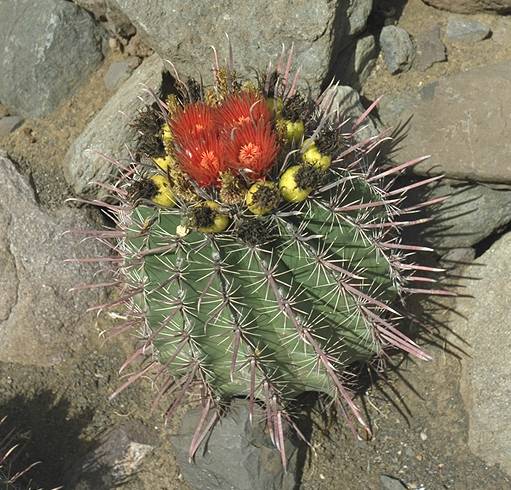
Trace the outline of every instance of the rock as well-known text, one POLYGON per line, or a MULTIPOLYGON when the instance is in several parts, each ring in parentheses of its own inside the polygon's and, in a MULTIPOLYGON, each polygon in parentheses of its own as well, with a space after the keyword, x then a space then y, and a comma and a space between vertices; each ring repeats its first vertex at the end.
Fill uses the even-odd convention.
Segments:
POLYGON ((149 88, 158 93, 162 83, 163 64, 157 55, 153 55, 142 63, 96 116, 92 120, 70 148, 65 159, 65 178, 78 195, 87 194, 98 194, 98 188, 90 183, 94 180, 104 182, 111 176, 112 170, 111 164, 98 153, 123 161, 129 160, 129 153, 128 146, 131 146, 135 138, 135 132, 130 125, 138 111, 152 100, 152 96, 144 91, 144 86, 149 88))
POLYGON ((502 229, 511 221, 511 187, 502 186, 495 189, 489 186, 475 185, 468 185, 455 187, 445 184, 437 187, 432 193, 432 197, 449 196, 447 200, 434 211, 435 220, 430 227, 431 233, 429 240, 436 247, 441 249, 460 248, 470 247, 502 229))
POLYGON ((490 28, 486 25, 476 20, 455 16, 450 16, 447 25, 446 34, 448 39, 454 42, 475 42, 483 40, 490 36, 491 32, 490 28))
POLYGON ((104 292, 94 289, 78 293, 69 293, 69 289, 77 284, 99 282, 97 276, 98 268, 90 265, 70 264, 62 262, 67 258, 98 256, 104 251, 97 244, 90 241, 82 242, 77 238, 63 233, 72 228, 86 225, 85 215, 77 209, 64 208, 50 214, 39 207, 31 186, 17 171, 13 164, 4 154, 0 154, 0 227, 2 231, 0 238, 0 361, 39 366, 49 366, 62 362, 86 337, 89 322, 84 321, 86 308, 104 301, 104 292))
POLYGON ((252 426, 248 419, 248 409, 247 402, 243 400, 235 400, 232 404, 232 411, 217 424, 208 438, 206 448, 201 447, 195 457, 195 463, 188 463, 188 449, 200 416, 200 409, 190 410, 185 416, 179 433, 173 437, 172 442, 176 449, 176 456, 185 480, 193 489, 202 490, 290 490, 296 488, 298 449, 296 442, 286 437, 286 452, 288 459, 287 474, 283 469, 279 454, 263 429, 263 422, 255 422, 264 420, 264 414, 259 407, 254 415, 254 422, 252 426))
POLYGON ((415 52, 413 44, 407 31, 397 26, 390 25, 382 28, 379 40, 381 48, 383 52, 385 62, 388 69, 392 74, 409 70, 413 61, 415 52))
POLYGON ((499 464, 502 470, 511 475, 511 382, 511 324, 509 320, 511 301, 509 282, 511 275, 511 233, 507 233, 496 242, 470 266, 463 270, 463 277, 467 278, 464 282, 463 296, 458 298, 454 306, 455 318, 451 323, 453 330, 466 342, 463 347, 468 352, 462 359, 461 391, 468 415, 468 444, 471 451, 490 465, 499 464))
POLYGON ((358 77, 358 81, 359 85, 365 82, 376 63, 377 53, 376 42, 373 35, 369 35, 361 37, 357 40, 354 57, 354 70, 358 77))
POLYGON ((74 464, 65 479, 65 487, 74 490, 108 490, 126 483, 136 474, 147 455, 152 452, 158 441, 157 434, 140 423, 132 421, 109 430, 101 438, 98 447, 85 456, 82 460, 74 464))
POLYGON ((113 62, 109 67, 104 76, 104 83, 107 89, 111 91, 115 90, 119 85, 127 80, 140 63, 140 59, 137 57, 130 57, 122 60, 113 62))
POLYGON ((88 13, 71 3, 60 0, 39 0, 36 6, 32 0, 19 0, 15 2, 0 2, 0 73, 0 100, 17 113, 25 117, 38 117, 53 111, 60 103, 73 93, 77 86, 93 72, 102 60, 101 41, 103 31, 97 25, 88 13))
POLYGON ((468 14, 472 14, 482 12, 490 12, 502 14, 507 14, 511 13, 511 0, 422 0, 427 4, 437 8, 454 12, 468 14))
POLYGON ((385 475, 381 475, 380 478, 380 489, 383 490, 406 490, 407 488, 399 479, 385 475))
POLYGON ((363 32, 366 27, 368 18, 371 13, 373 6, 373 0, 352 0, 346 3, 347 5, 346 16, 349 26, 348 34, 353 35, 363 32))
POLYGON ((23 117, 17 116, 7 116, 0 119, 0 137, 5 136, 20 127, 24 121, 23 117))
POLYGON ((121 37, 128 38, 134 35, 136 31, 135 27, 131 23, 127 16, 123 14, 116 4, 115 0, 72 0, 74 3, 92 13, 98 22, 102 22, 108 31, 121 37))
POLYGON ((415 39, 416 49, 416 54, 414 64, 414 68, 420 71, 425 71, 435 63, 442 62, 447 60, 447 54, 445 46, 441 39, 441 32, 440 27, 437 23, 434 27, 427 31, 418 34, 415 39))
POLYGON ((440 262, 441 267, 442 267, 449 271, 464 265, 469 265, 474 260, 475 256, 475 249, 471 248, 454 248, 449 250, 441 257, 440 262))
POLYGON ((405 139, 395 151, 395 158, 401 162, 422 155, 433 154, 431 159, 414 167, 417 173, 445 174, 449 177, 461 179, 491 182, 511 183, 511 140, 509 139, 508 116, 511 105, 511 60, 496 64, 480 67, 427 84, 418 92, 402 93, 383 99, 379 109, 380 118, 385 125, 395 126, 412 118, 405 139), (484 97, 480 94, 484 86, 484 97))
POLYGON ((352 44, 345 48, 336 62, 335 77, 341 84, 351 86, 358 90, 369 75, 376 62, 377 52, 375 39, 373 35, 367 35, 354 40, 352 44))
POLYGON ((116 0, 118 5, 145 37, 149 45, 165 59, 171 60, 182 74, 196 77, 200 74, 209 77, 205 67, 209 67, 213 58, 210 45, 218 47, 222 60, 227 56, 226 32, 229 36, 232 44, 236 65, 241 75, 253 75, 253 69, 265 70, 270 60, 275 61, 281 50, 281 43, 285 43, 288 48, 294 43, 295 67, 302 66, 302 81, 308 83, 316 91, 330 74, 330 62, 337 59, 342 49, 352 42, 352 34, 363 28, 372 4, 371 0, 352 0, 348 2, 315 1, 299 0, 292 3, 282 0, 264 0, 257 2, 247 2, 243 0, 221 0, 214 2, 200 2, 186 3, 176 0, 116 0))
MULTIPOLYGON (((366 111, 360 100, 359 94, 351 86, 336 86, 329 89, 325 94, 325 99, 329 99, 333 95, 332 110, 335 110, 335 113, 340 115, 342 121, 350 120, 354 121, 366 111)), ((374 120, 369 116, 356 133, 355 137, 357 141, 361 141, 370 137, 375 136, 380 132, 374 120)))

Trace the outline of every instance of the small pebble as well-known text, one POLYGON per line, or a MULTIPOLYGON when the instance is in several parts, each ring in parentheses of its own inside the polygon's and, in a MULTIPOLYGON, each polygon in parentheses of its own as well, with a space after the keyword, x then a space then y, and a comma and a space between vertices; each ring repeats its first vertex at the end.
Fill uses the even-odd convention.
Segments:
POLYGON ((428 438, 426 433, 422 431, 421 430, 420 437, 422 441, 426 441, 427 439, 428 438))
POLYGON ((383 490, 405 490, 408 488, 397 478, 385 475, 381 475, 380 478, 380 489, 383 490))
POLYGON ((108 39, 108 44, 110 49, 113 51, 119 48, 119 43, 117 39, 113 37, 112 37, 108 39))

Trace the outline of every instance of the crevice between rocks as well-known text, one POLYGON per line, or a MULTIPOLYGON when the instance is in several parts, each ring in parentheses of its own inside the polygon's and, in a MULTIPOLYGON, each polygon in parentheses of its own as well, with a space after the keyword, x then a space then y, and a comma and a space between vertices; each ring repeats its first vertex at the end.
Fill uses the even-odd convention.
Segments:
POLYGON ((497 230, 493 233, 487 237, 475 244, 473 247, 475 251, 475 259, 476 259, 483 255, 486 251, 490 249, 492 245, 496 242, 507 233, 511 232, 511 222, 502 228, 497 230))

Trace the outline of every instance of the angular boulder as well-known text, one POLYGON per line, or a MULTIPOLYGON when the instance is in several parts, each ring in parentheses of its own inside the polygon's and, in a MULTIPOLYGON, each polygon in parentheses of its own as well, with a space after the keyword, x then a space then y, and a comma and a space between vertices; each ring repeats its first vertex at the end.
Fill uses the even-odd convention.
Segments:
POLYGON ((101 47, 103 31, 86 11, 69 2, 58 0, 19 0, 0 2, 0 100, 15 112, 26 117, 38 117, 50 113, 78 87, 99 65, 103 57, 101 47))
POLYGON ((230 412, 215 425, 205 442, 199 449, 192 464, 188 459, 188 449, 201 415, 201 409, 192 409, 184 416, 181 429, 172 439, 176 452, 176 457, 186 481, 195 490, 223 490, 227 489, 246 490, 291 490, 297 488, 301 469, 299 465, 299 449, 304 450, 303 443, 287 437, 285 443, 288 462, 287 472, 283 469, 279 453, 273 445, 268 434, 264 430, 264 412, 256 405, 252 424, 249 420, 248 401, 239 399, 232 402, 230 412))
POLYGON ((116 0, 117 4, 144 36, 148 44, 165 59, 172 61, 180 73, 196 77, 200 74, 205 75, 213 60, 212 45, 218 49, 223 60, 227 55, 226 32, 229 36, 233 47, 234 58, 241 73, 253 75, 253 69, 264 70, 270 60, 274 61, 281 51, 281 42, 289 48, 294 43, 295 53, 295 67, 302 65, 302 78, 314 89, 318 89, 330 73, 331 63, 335 61, 343 48, 350 44, 353 36, 364 29, 372 6, 372 0, 352 0, 338 3, 327 0, 310 1, 300 0, 291 3, 281 0, 265 0, 257 2, 248 2, 241 0, 222 0, 214 2, 182 2, 175 0, 116 0))

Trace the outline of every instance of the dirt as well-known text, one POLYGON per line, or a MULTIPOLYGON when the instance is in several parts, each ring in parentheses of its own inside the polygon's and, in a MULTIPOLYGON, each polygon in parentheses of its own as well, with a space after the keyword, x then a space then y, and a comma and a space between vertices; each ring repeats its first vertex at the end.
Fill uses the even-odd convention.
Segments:
MULTIPOLYGON (((390 376, 392 389, 386 384, 368 389, 365 406, 373 434, 372 440, 357 440, 342 421, 331 420, 325 425, 323 414, 315 412, 310 452, 304 469, 302 489, 307 490, 352 489, 380 489, 380 474, 402 479, 409 489, 501 490, 511 488, 511 480, 497 467, 490 467, 470 452, 467 445, 467 416, 459 390, 460 360, 439 346, 429 346, 435 360, 428 363, 404 361, 398 373, 390 376)), ((64 474, 71 464, 90 450, 104 431, 126 420, 137 420, 158 431, 160 441, 152 454, 148 456, 136 478, 124 487, 129 490, 188 490, 175 462, 170 441, 179 421, 165 427, 159 412, 148 412, 154 389, 145 379, 109 403, 108 397, 119 385, 118 369, 131 349, 132 338, 117 339, 104 344, 97 335, 112 322, 106 317, 90 318, 91 329, 88 342, 76 351, 75 356, 52 368, 38 368, 0 363, 0 411, 16 424, 25 441, 22 458, 43 461, 32 472, 33 477, 44 489, 59 485, 64 474)), ((30 175, 41 204, 50 209, 59 207, 71 193, 63 177, 63 162, 69 146, 110 96, 103 83, 103 76, 109 64, 119 57, 119 53, 109 55, 103 65, 77 93, 52 114, 44 118, 28 120, 12 134, 0 139, 0 148, 5 149, 24 174, 30 175)), ((425 72, 412 71, 394 76, 386 72, 381 55, 362 93, 367 98, 413 89, 443 76, 511 57, 511 18, 480 15, 473 17, 489 25, 494 32, 492 38, 474 44, 458 45, 446 43, 449 61, 436 64, 425 72)), ((436 24, 446 25, 448 14, 426 6, 419 0, 411 0, 404 5, 399 24, 414 35, 436 24)))

